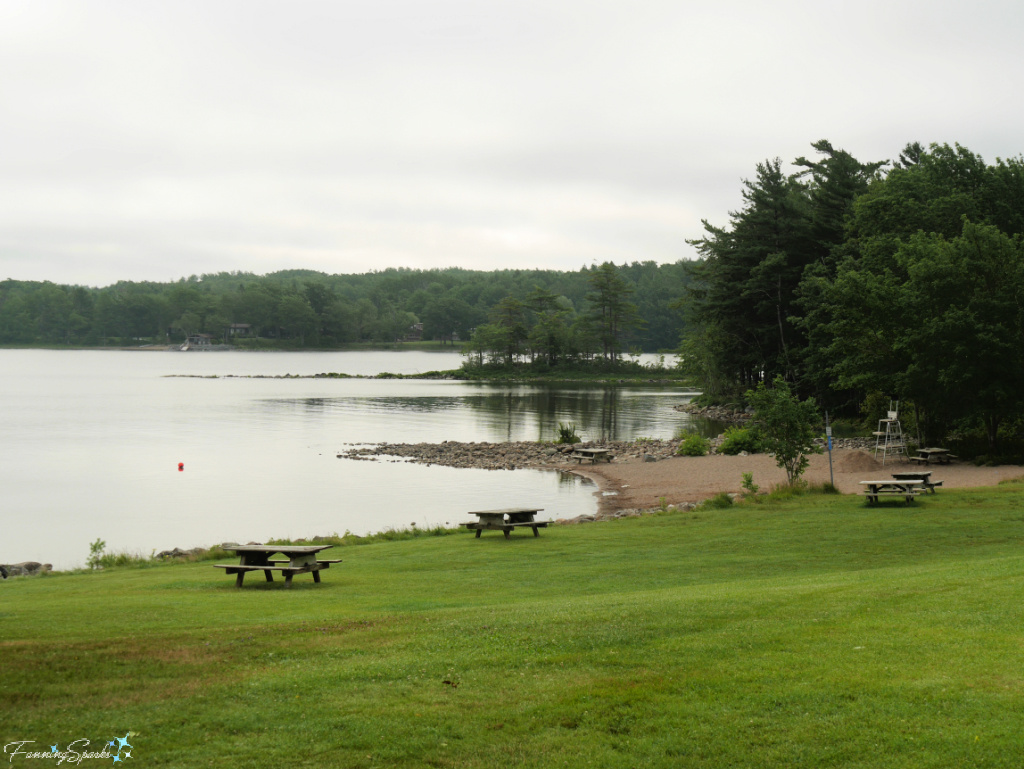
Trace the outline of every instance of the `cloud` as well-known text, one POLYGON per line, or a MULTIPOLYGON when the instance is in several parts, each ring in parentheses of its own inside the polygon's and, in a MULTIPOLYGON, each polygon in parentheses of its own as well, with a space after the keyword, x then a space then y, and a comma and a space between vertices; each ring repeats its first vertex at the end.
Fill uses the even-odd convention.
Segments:
POLYGON ((1022 11, 1013 3, 979 2, 966 14, 959 3, 683 2, 354 2, 62 2, 9 0, 0 11, 0 121, 0 272, 12 277, 96 284, 238 269, 259 272, 302 267, 345 273, 392 266, 547 267, 569 269, 608 259, 671 261, 694 254, 684 240, 700 236, 702 217, 721 225, 740 203, 740 183, 766 157, 790 161, 822 137, 868 161, 894 157, 908 141, 959 142, 989 159, 1019 154, 1024 115, 1010 95, 1021 79, 1022 11))

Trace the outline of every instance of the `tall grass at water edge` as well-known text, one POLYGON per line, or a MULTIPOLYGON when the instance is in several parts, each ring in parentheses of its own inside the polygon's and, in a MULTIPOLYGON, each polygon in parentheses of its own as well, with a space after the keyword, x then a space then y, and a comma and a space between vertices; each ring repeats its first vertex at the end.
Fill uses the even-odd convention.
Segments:
POLYGON ((88 736, 97 742, 131 732, 132 758, 153 766, 542 767, 591 765, 604 767, 843 766, 883 767, 1020 766, 1024 757, 1019 715, 1024 709, 1024 485, 1012 484, 987 489, 941 491, 912 503, 867 506, 857 497, 813 494, 580 526, 548 528, 542 534, 421 536, 332 551, 345 561, 328 569, 320 585, 300 574, 290 590, 254 579, 242 589, 205 562, 17 579, 0 584, 0 737, 46 746, 88 736))

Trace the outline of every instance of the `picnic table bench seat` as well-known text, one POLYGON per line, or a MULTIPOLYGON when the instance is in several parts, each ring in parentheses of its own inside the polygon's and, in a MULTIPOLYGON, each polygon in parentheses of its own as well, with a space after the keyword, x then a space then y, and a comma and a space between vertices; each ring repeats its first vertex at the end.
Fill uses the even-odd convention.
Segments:
POLYGON ((899 496, 910 498, 918 496, 921 492, 910 490, 888 489, 880 489, 876 491, 864 491, 862 494, 869 497, 875 497, 884 495, 899 496))
POLYGON ((531 522, 519 522, 515 523, 491 524, 479 522, 468 522, 460 524, 470 530, 476 530, 476 537, 480 538, 482 531, 487 530, 502 531, 507 539, 511 531, 519 527, 527 527, 533 530, 535 536, 539 536, 537 529, 548 527, 549 521, 533 521, 531 522))

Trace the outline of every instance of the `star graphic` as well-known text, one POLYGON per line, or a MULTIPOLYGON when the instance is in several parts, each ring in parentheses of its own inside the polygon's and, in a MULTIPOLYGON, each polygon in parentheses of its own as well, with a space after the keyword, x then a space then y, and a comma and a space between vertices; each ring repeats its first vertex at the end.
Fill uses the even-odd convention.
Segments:
POLYGON ((113 761, 114 763, 122 761, 122 760, 119 755, 113 757, 113 761))
POLYGON ((53 745, 52 747, 51 745, 51 752, 56 753, 58 752, 58 748, 57 745, 53 745))
POLYGON ((115 747, 116 746, 116 742, 113 740, 112 740, 106 744, 111 747, 115 747))
POLYGON ((130 758, 131 756, 131 755, 130 751, 125 751, 125 758, 130 758))
POLYGON ((119 744, 118 747, 118 752, 125 747, 130 747, 128 748, 134 747, 128 743, 127 739, 130 733, 130 732, 125 734, 125 738, 115 738, 119 744))

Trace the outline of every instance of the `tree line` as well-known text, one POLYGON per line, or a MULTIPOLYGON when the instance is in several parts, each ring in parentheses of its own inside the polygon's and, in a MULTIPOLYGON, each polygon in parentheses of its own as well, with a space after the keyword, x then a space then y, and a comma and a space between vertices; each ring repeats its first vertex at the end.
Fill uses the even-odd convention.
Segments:
POLYGON ((871 413, 896 400, 924 442, 938 441, 974 430, 982 431, 991 452, 1004 437, 1020 438, 1024 421, 1024 163, 1020 157, 988 163, 961 145, 911 143, 894 161, 861 161, 826 141, 818 141, 815 159, 796 158, 794 173, 784 173, 779 158, 756 165, 754 177, 743 182, 743 205, 723 228, 704 222, 705 236, 692 242, 702 257, 693 267, 686 302, 686 325, 680 350, 686 369, 699 378, 708 397, 728 401, 755 385, 780 377, 798 392, 839 414, 871 413))
MULTIPOLYGON (((208 334, 217 341, 231 340, 232 325, 246 324, 248 334, 292 348, 328 348, 357 343, 387 344, 414 337, 446 343, 474 339, 478 353, 486 345, 490 326, 497 314, 525 304, 515 325, 526 324, 528 337, 547 340, 535 349, 552 360, 568 358, 593 344, 613 356, 626 346, 652 351, 675 348, 679 337, 678 307, 687 278, 685 263, 659 264, 649 261, 620 265, 589 266, 576 271, 532 270, 475 271, 455 268, 431 270, 393 269, 344 276, 304 270, 282 271, 262 276, 238 272, 195 275, 168 283, 122 281, 103 288, 6 279, 0 283, 0 344, 88 346, 179 342, 196 333, 208 334), (611 318, 591 332, 587 326, 594 275, 610 275, 615 289, 630 297, 631 318, 611 318), (545 331, 531 328, 539 318, 545 331)), ((518 343, 502 350, 518 360, 526 348, 518 343)))

